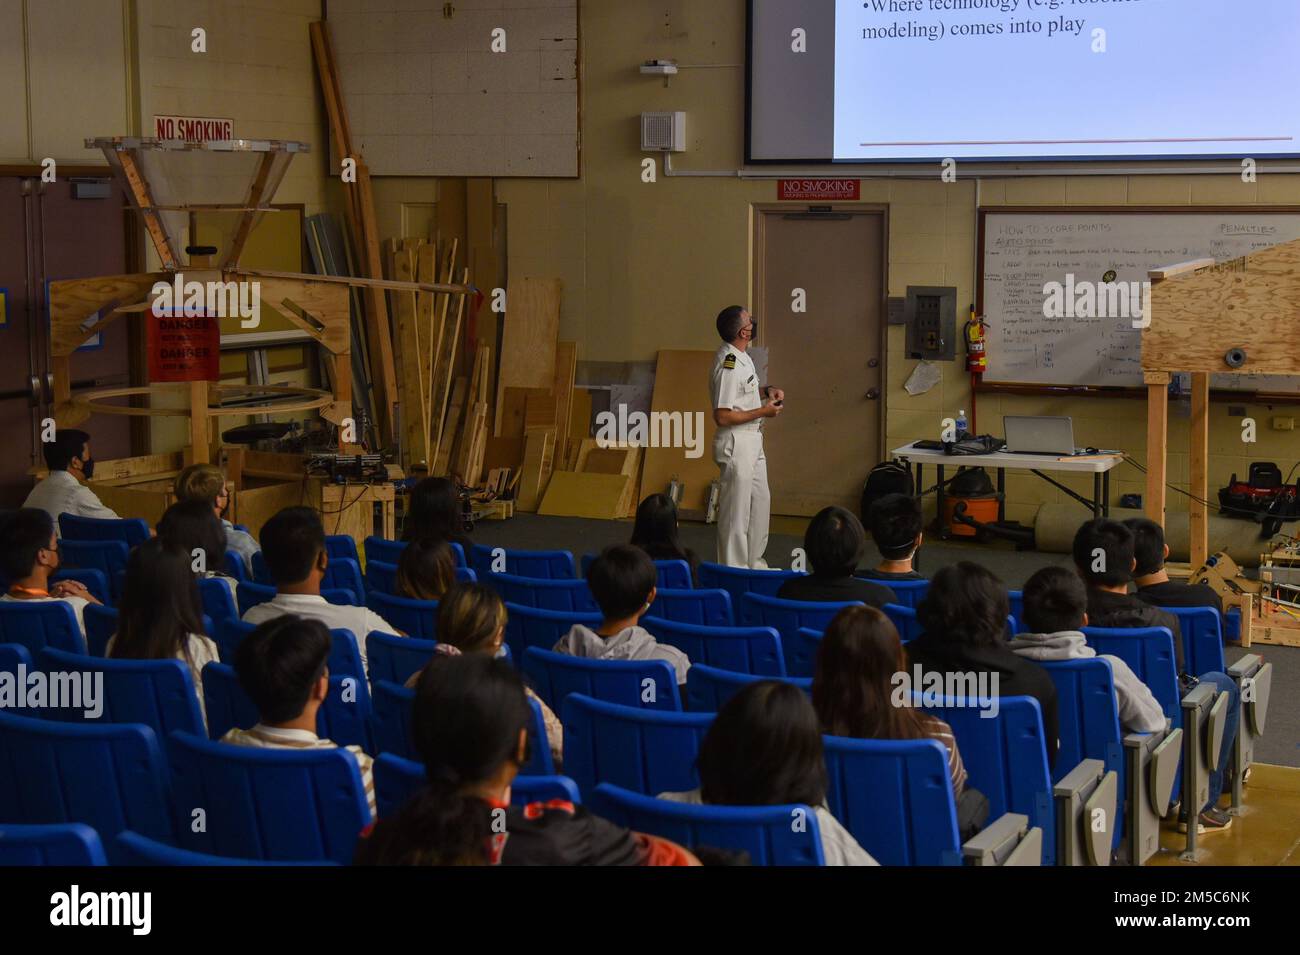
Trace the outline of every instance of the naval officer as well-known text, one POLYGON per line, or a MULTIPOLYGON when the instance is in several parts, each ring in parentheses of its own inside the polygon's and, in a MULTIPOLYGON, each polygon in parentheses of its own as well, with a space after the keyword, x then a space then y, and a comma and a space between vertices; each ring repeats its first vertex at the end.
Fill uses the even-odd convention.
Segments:
POLYGON ((768 567, 763 558, 768 541, 770 501, 765 454, 763 450, 762 419, 775 417, 782 412, 784 394, 780 389, 760 384, 748 350, 757 332, 757 324, 743 306, 730 306, 717 315, 717 330, 724 344, 718 349, 711 372, 710 389, 716 431, 712 454, 721 471, 718 513, 718 562, 726 565, 759 569, 768 567))

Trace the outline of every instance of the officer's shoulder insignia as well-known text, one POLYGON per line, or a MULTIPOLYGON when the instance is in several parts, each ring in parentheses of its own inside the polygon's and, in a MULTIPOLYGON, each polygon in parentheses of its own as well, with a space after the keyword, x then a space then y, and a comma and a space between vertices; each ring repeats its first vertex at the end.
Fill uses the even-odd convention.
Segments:
POLYGON ((736 356, 733 354, 729 354, 724 358, 723 367, 727 369, 734 369, 736 366, 736 356))

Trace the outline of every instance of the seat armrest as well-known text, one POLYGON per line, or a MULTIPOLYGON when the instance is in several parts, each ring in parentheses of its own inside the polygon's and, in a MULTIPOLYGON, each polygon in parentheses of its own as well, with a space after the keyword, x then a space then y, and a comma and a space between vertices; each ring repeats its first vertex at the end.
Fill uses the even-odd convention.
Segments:
POLYGON ((1263 658, 1257 654, 1246 654, 1228 666, 1228 675, 1239 684, 1258 670, 1263 663, 1263 658))
POLYGON ((1098 759, 1085 759, 1053 786, 1053 793, 1056 798, 1066 798, 1081 793, 1087 785, 1099 779, 1105 772, 1104 763, 1098 759))
POLYGON ((1042 853, 1042 830, 1038 827, 1029 828, 1028 816, 1017 813, 1005 813, 961 846, 965 863, 973 865, 1041 865, 1042 853))

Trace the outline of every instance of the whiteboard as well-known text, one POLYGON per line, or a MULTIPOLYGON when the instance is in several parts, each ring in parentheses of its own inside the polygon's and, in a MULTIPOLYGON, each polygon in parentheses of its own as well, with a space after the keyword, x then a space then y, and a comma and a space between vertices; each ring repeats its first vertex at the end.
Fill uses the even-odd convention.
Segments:
MULTIPOLYGON (((988 323, 986 383, 1018 383, 1066 386, 1140 387, 1144 384, 1140 362, 1141 333, 1129 316, 1045 317, 1046 283, 1103 282, 1110 271, 1117 282, 1148 281, 1148 270, 1200 258, 1232 259, 1266 247, 1300 238, 1300 213, 1168 213, 1076 212, 1051 213, 986 211, 983 222, 982 309, 988 323)), ((1211 388, 1282 393, 1300 393, 1300 376, 1218 374, 1211 376, 1211 388)))

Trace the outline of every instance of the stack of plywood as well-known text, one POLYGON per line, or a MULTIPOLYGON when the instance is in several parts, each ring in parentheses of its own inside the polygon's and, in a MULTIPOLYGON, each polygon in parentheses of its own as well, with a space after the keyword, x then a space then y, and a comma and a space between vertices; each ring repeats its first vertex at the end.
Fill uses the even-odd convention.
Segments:
MULTIPOLYGON (((469 396, 463 387, 458 397, 455 385, 462 322, 466 306, 466 294, 421 291, 393 293, 394 324, 399 345, 400 369, 400 405, 402 462, 408 472, 446 475, 462 407, 468 407, 472 416, 478 391, 469 396)), ((414 237, 384 242, 390 277, 399 281, 448 284, 458 277, 462 285, 468 283, 468 270, 458 268, 459 241, 438 244, 414 237)))
POLYGON ((634 516, 638 501, 642 447, 621 445, 604 446, 589 437, 580 441, 574 470, 557 471, 552 474, 539 510, 540 514, 611 519, 634 516))

